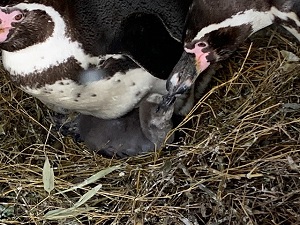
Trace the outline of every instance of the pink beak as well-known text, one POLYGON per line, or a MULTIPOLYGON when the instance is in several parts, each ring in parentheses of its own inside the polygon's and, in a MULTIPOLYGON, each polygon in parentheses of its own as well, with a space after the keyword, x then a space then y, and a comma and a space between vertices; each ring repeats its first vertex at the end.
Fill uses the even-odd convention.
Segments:
POLYGON ((185 48, 185 50, 187 53, 191 53, 195 54, 195 64, 196 70, 198 74, 198 75, 206 69, 210 64, 211 63, 207 61, 206 57, 207 57, 209 53, 208 52, 204 53, 203 50, 206 47, 201 47, 196 44, 194 48, 192 49, 185 48))

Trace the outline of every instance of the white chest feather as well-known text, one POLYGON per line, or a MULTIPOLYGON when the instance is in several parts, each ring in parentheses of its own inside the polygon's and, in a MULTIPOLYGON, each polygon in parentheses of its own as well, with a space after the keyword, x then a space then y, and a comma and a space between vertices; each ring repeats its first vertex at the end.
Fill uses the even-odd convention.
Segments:
POLYGON ((85 85, 79 85, 71 80, 66 80, 58 81, 54 84, 45 86, 45 87, 37 89, 23 88, 26 92, 36 97, 46 104, 49 103, 71 110, 77 111, 86 114, 106 119, 116 118, 125 114, 134 108, 144 96, 153 91, 157 93, 166 94, 165 81, 156 78, 141 68, 137 68, 127 72, 126 75, 117 72, 113 77, 108 80, 102 80, 91 82, 85 85), (163 87, 159 91, 157 87, 163 87))
POLYGON ((91 57, 83 52, 85 51, 80 48, 80 44, 77 42, 72 42, 66 38, 56 38, 50 37, 46 42, 40 43, 15 52, 2 51, 3 63, 5 69, 9 71, 13 75, 18 75, 25 76, 32 73, 39 73, 50 68, 58 65, 67 61, 68 58, 74 58, 80 65, 83 69, 87 69, 89 64, 95 64, 99 61, 99 57, 91 57))

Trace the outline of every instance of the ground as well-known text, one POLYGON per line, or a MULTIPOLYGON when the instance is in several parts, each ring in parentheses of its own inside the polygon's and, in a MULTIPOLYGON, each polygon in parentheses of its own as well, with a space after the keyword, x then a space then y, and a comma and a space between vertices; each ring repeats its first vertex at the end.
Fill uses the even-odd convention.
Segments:
POLYGON ((300 56, 299 44, 291 41, 285 32, 280 33, 273 27, 262 32, 247 42, 228 60, 223 62, 206 94, 198 103, 192 112, 176 130, 180 130, 186 134, 181 142, 167 146, 167 150, 121 160, 107 159, 87 150, 83 144, 76 143, 69 137, 64 137, 51 127, 51 113, 37 100, 14 87, 2 70, 0 80, 0 224, 140 224, 216 225, 239 224, 300 224, 300 152, 300 79, 299 72, 300 64, 296 56, 300 56), (44 164, 47 157, 54 172, 54 190, 44 191, 43 172, 47 174, 44 164), (90 184, 66 191, 101 171, 108 172, 105 177, 100 173, 101 178, 92 180, 90 184), (63 213, 57 214, 61 218, 50 216, 48 212, 57 209, 66 209, 63 213), (295 54, 296 59, 288 59, 295 54))

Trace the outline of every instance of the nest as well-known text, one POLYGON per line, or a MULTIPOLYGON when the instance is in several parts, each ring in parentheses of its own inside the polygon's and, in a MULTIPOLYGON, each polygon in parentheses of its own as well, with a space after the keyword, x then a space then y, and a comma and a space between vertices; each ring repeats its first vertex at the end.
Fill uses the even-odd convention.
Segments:
POLYGON ((229 60, 222 62, 222 69, 218 70, 207 92, 199 101, 192 111, 176 129, 185 134, 181 141, 167 146, 167 150, 121 160, 104 158, 90 151, 82 144, 76 143, 69 137, 64 137, 52 128, 51 112, 37 100, 14 87, 2 69, 0 81, 1 94, 0 104, 0 221, 4 224, 128 224, 169 224, 192 225, 207 224, 211 225, 232 224, 300 224, 300 155, 300 78, 299 47, 286 36, 273 28, 264 31, 245 43, 229 60), (54 186, 45 191, 45 169, 54 173, 54 186), (49 158, 49 164, 44 162, 49 158))

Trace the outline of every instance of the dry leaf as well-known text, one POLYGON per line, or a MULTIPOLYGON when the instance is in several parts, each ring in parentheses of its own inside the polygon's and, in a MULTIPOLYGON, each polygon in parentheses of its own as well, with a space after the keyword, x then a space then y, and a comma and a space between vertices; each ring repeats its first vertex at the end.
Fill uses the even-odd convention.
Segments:
POLYGON ((44 218, 50 220, 61 219, 65 218, 74 217, 85 212, 93 208, 78 208, 87 202, 90 199, 101 189, 102 185, 100 184, 90 190, 79 199, 77 203, 74 204, 74 206, 67 209, 58 209, 50 211, 45 214, 44 218))
POLYGON ((50 195, 50 193, 54 188, 54 174, 53 167, 52 169, 47 156, 46 158, 43 169, 43 180, 44 188, 50 195))
POLYGON ((58 193, 59 194, 60 194, 74 190, 76 190, 78 188, 82 188, 87 185, 93 183, 94 183, 98 180, 104 177, 110 173, 118 169, 120 169, 120 165, 116 166, 110 167, 100 171, 97 173, 88 178, 81 183, 76 185, 75 186, 71 188, 58 193))

